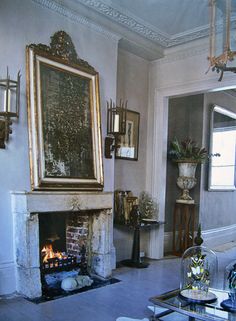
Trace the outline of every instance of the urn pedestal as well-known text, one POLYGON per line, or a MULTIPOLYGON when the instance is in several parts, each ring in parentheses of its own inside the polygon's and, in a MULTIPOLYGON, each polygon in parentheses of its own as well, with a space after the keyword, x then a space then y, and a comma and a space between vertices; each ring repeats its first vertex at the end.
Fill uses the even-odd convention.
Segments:
POLYGON ((179 177, 177 179, 177 184, 180 189, 182 189, 182 194, 179 199, 176 200, 177 203, 181 203, 194 204, 194 200, 192 198, 189 194, 189 190, 193 188, 196 185, 197 181, 195 177, 196 168, 197 166, 197 162, 193 162, 189 161, 190 162, 178 162, 179 173, 179 177))

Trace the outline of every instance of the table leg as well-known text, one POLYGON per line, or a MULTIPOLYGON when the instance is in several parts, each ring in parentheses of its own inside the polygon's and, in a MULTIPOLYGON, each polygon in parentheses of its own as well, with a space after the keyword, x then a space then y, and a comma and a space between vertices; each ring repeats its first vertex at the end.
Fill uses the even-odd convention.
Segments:
POLYGON ((126 266, 140 268, 147 268, 149 265, 149 263, 143 262, 141 261, 140 254, 140 230, 139 226, 136 226, 134 229, 133 241, 132 254, 131 259, 129 260, 125 260, 121 261, 122 264, 126 266))
POLYGON ((190 215, 189 208, 187 207, 185 207, 185 227, 184 225, 185 233, 185 237, 184 252, 189 246, 189 223, 190 215))
POLYGON ((176 205, 174 209, 173 225, 173 236, 172 245, 172 249, 174 256, 176 253, 176 241, 177 243, 176 236, 176 231, 177 227, 176 225, 177 221, 176 216, 177 218, 177 212, 176 205))
POLYGON ((180 244, 179 246, 180 252, 182 255, 184 246, 183 231, 183 221, 184 221, 183 217, 183 213, 182 213, 180 208, 178 208, 179 220, 179 240, 180 244))

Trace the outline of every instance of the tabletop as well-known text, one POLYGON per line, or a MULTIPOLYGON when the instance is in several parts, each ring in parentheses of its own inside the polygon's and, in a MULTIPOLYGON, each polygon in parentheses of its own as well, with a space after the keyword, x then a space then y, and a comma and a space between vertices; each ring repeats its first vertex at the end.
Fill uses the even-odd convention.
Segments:
POLYGON ((217 299, 215 302, 202 304, 194 303, 184 300, 179 294, 181 290, 177 289, 163 294, 159 296, 152 297, 150 300, 156 307, 159 306, 165 308, 165 310, 161 309, 161 312, 159 312, 157 307, 156 311, 154 308, 154 316, 152 320, 159 320, 160 317, 167 315, 171 313, 176 312, 189 317, 189 320, 202 320, 209 321, 207 320, 221 321, 225 320, 236 321, 236 313, 226 311, 222 308, 220 304, 223 300, 228 299, 228 292, 216 289, 208 289, 216 295, 217 299))

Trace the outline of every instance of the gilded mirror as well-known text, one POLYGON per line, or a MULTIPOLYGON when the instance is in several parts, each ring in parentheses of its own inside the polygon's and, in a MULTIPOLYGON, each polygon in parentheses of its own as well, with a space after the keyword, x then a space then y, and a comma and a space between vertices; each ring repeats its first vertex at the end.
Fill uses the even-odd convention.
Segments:
POLYGON ((29 129, 29 136, 31 171, 31 184, 33 190, 47 189, 68 190, 103 190, 103 171, 101 145, 101 134, 99 92, 99 76, 95 69, 86 62, 78 57, 71 39, 64 31, 59 31, 52 36, 50 46, 32 44, 27 47, 27 80, 29 129))

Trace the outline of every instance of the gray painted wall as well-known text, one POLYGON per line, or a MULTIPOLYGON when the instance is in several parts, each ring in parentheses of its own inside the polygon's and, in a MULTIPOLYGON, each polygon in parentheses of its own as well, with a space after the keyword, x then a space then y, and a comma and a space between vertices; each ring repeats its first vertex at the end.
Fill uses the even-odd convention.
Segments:
MULTIPOLYGON (((202 226, 203 230, 207 230, 220 227, 229 226, 236 223, 236 217, 235 213, 236 203, 236 192, 234 191, 216 192, 207 190, 208 178, 208 167, 206 163, 202 172, 201 196, 200 219, 202 226)), ((205 140, 205 144, 208 145, 209 141, 210 125, 210 107, 214 104, 218 105, 227 109, 231 111, 236 112, 236 97, 231 95, 227 92, 222 92, 206 93, 204 96, 204 122, 203 135, 205 140)))
MULTIPOLYGON (((176 134, 177 137, 183 138, 189 135, 204 146, 209 150, 210 118, 210 107, 215 104, 230 110, 236 113, 236 98, 226 92, 221 91, 191 96, 170 99, 169 104, 169 112, 168 141, 170 142, 176 134)), ((189 192, 199 205, 199 219, 203 230, 215 229, 236 224, 235 208, 236 200, 236 192, 228 191, 222 192, 208 191, 208 161, 206 163, 198 167, 196 175, 198 182, 194 189, 189 192)), ((175 200, 179 194, 179 190, 176 184, 176 180, 178 173, 177 165, 168 160, 167 167, 167 178, 166 201, 166 221, 165 232, 172 231, 172 217, 175 200)))
MULTIPOLYGON (((136 111, 140 113, 139 149, 138 161, 124 160, 119 159, 115 160, 115 189, 126 190, 131 190, 135 196, 139 195, 141 191, 145 190, 146 186, 146 155, 147 127, 148 105, 148 67, 149 65, 147 61, 123 50, 119 50, 118 60, 117 83, 117 98, 120 99, 128 100, 128 109, 136 111)), ((114 228, 114 244, 116 248, 117 261, 131 257, 132 239, 133 235, 132 231, 122 228, 114 228)), ((145 246, 147 238, 146 234, 142 232, 142 250, 145 250, 145 246)))
POLYGON ((147 130, 148 102, 148 61, 122 50, 119 50, 118 59, 117 82, 117 100, 121 99, 128 100, 128 109, 139 112, 140 116, 139 145, 138 161, 116 159, 115 164, 115 189, 131 190, 136 196, 143 190, 145 190, 146 170, 145 166, 146 164, 146 152, 147 130))
MULTIPOLYGON (((173 98, 169 100, 168 132, 168 146, 175 136, 181 141, 188 137, 190 137, 200 145, 202 141, 203 113, 203 100, 204 96, 202 95, 196 95, 178 98, 173 98)), ((165 219, 166 223, 165 228, 166 232, 172 231, 173 225, 173 212, 176 199, 181 195, 181 191, 176 184, 176 182, 178 175, 178 165, 169 160, 167 162, 167 176, 166 199, 166 214, 165 219)), ((195 200, 196 204, 199 204, 200 190, 200 167, 199 164, 196 172, 197 184, 190 192, 191 197, 195 200)))
MULTIPOLYGON (((28 157, 28 142, 27 121, 25 61, 25 45, 32 43, 40 43, 49 44, 50 40, 50 36, 59 30, 64 30, 71 36, 78 54, 82 59, 86 60, 97 69, 100 75, 100 90, 102 117, 102 128, 103 138, 106 134, 106 100, 113 99, 114 101, 116 97, 117 63, 117 39, 103 34, 91 29, 89 23, 86 25, 80 24, 41 6, 30 0, 0 0, 0 39, 1 43, 0 58, 1 63, 0 68, 0 74, 1 78, 5 78, 8 65, 11 77, 15 78, 18 70, 20 69, 22 74, 21 93, 21 107, 19 121, 12 126, 13 131, 8 144, 6 150, 0 150, 0 175, 1 179, 0 190, 1 199, 0 204, 0 244, 6 245, 6 249, 1 245, 0 256, 0 294, 12 293, 15 289, 13 243, 13 230, 10 197, 10 190, 30 190, 29 158, 28 157)), ((114 160, 106 160, 105 158, 104 163, 105 191, 113 191, 114 185, 114 160)))

